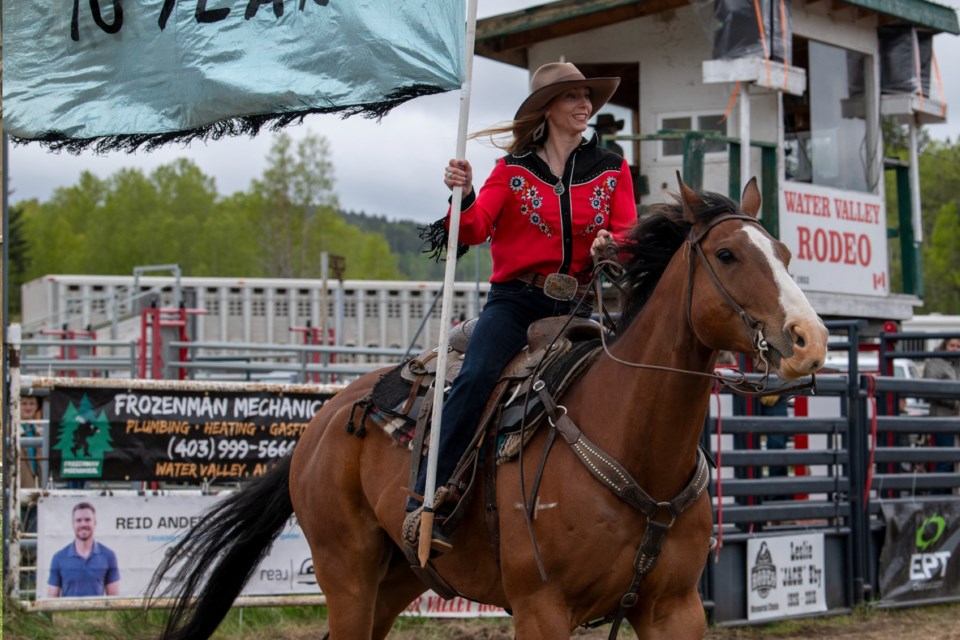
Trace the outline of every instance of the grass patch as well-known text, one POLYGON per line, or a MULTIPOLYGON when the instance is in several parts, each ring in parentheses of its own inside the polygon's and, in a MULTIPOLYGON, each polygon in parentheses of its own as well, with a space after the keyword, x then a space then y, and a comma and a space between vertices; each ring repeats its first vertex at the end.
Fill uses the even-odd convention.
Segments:
MULTIPOLYGON (((133 611, 57 612, 30 612, 7 607, 4 616, 6 623, 4 640, 89 640, 103 638, 149 638, 158 636, 165 615, 164 611, 153 611, 146 615, 133 611)), ((298 636, 296 630, 311 631, 314 637, 319 636, 319 631, 326 628, 326 607, 299 607, 265 608, 232 608, 213 637, 218 639, 275 638, 288 635, 298 636)))

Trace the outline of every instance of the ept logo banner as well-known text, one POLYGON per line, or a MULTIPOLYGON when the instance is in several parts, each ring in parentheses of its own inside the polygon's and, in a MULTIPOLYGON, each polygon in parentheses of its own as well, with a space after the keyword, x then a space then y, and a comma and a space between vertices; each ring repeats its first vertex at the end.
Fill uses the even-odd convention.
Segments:
POLYGON ((886 504, 882 507, 887 526, 885 541, 880 557, 879 580, 882 599, 886 602, 899 602, 930 600, 960 596, 960 563, 957 556, 960 545, 960 502, 946 499, 927 499, 923 501, 904 504, 886 504))
POLYGON ((910 562, 910 579, 917 581, 927 581, 946 577, 948 562, 952 554, 950 550, 935 550, 946 529, 946 520, 937 514, 923 520, 916 530, 916 541, 917 553, 912 554, 910 562))

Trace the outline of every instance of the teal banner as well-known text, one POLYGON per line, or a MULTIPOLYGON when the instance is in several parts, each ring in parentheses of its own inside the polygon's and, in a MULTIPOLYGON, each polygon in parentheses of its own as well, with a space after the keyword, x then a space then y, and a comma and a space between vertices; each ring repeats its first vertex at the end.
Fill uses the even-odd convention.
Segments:
POLYGON ((41 140, 56 148, 132 149, 177 141, 258 131, 263 125, 282 126, 311 113, 338 112, 382 116, 393 107, 416 96, 458 89, 464 76, 465 0, 67 0, 33 0, 3 3, 3 115, 5 131, 21 140, 41 140))

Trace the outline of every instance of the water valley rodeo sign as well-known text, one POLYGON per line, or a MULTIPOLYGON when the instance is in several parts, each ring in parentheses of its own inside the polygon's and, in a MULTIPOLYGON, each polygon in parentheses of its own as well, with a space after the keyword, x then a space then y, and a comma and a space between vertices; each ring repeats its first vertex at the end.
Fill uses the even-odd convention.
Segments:
POLYGON ((889 292, 886 213, 883 199, 873 195, 791 182, 784 185, 780 212, 780 238, 793 253, 789 271, 799 286, 806 291, 886 296, 889 292))
POLYGON ((315 413, 332 397, 333 392, 311 394, 238 391, 165 391, 86 388, 56 388, 51 393, 50 440, 51 472, 55 480, 86 479, 109 480, 163 480, 179 482, 232 481, 263 475, 273 462, 290 453, 315 413))

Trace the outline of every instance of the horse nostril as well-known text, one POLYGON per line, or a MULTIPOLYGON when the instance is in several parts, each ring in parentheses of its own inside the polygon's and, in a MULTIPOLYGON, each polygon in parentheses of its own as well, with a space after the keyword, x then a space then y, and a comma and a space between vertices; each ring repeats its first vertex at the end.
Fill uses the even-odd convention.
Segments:
POLYGON ((797 346, 801 347, 799 348, 804 348, 805 346, 805 341, 803 337, 801 336, 797 336, 796 341, 797 346))

